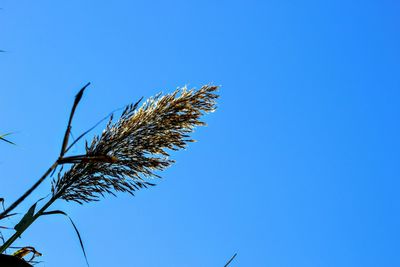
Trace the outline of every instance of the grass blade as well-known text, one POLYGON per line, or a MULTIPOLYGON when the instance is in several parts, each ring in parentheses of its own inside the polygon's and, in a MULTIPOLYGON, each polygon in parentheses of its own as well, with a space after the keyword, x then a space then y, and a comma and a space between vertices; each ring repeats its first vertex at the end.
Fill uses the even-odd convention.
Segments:
POLYGON ((16 145, 16 144, 12 142, 5 138, 7 136, 13 133, 8 133, 6 134, 0 135, 0 140, 1 140, 10 144, 15 145, 16 145))
POLYGON ((71 110, 68 123, 64 137, 60 154, 60 159, 65 153, 66 149, 68 145, 69 136, 71 131, 71 127, 72 121, 76 108, 78 105, 82 97, 85 90, 90 84, 90 82, 84 86, 82 87, 76 96, 74 101, 73 106, 71 110))
POLYGON ((236 252, 224 266, 225 267, 227 267, 233 260, 237 255, 237 254, 236 252))
POLYGON ((31 206, 27 212, 23 217, 19 223, 15 225, 14 229, 18 232, 23 232, 26 227, 30 225, 34 219, 34 215, 37 202, 31 206))
POLYGON ((66 216, 70 221, 78 237, 82 251, 84 255, 87 265, 89 266, 86 253, 82 239, 79 231, 72 219, 70 218, 68 214, 60 210, 55 210, 53 211, 43 212, 42 215, 46 215, 59 214, 66 216))

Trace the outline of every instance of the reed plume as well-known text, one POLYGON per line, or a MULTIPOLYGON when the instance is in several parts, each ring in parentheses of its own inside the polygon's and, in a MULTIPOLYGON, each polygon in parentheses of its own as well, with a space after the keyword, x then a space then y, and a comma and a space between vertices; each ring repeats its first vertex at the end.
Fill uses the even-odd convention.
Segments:
POLYGON ((161 171, 171 165, 174 161, 169 158, 169 150, 177 150, 185 148, 189 142, 193 142, 189 135, 195 127, 206 125, 200 118, 205 113, 213 112, 216 108, 217 86, 204 86, 198 90, 183 88, 177 89, 173 93, 165 95, 160 94, 147 100, 139 107, 140 100, 134 104, 127 106, 118 120, 114 123, 112 117, 102 134, 94 137, 90 144, 86 143, 86 155, 68 158, 68 162, 73 164, 69 170, 63 173, 59 172, 58 178, 53 180, 52 185, 53 198, 80 203, 95 201, 106 194, 115 195, 116 192, 126 192, 132 194, 137 190, 155 185, 148 180, 158 176, 156 172, 161 171))

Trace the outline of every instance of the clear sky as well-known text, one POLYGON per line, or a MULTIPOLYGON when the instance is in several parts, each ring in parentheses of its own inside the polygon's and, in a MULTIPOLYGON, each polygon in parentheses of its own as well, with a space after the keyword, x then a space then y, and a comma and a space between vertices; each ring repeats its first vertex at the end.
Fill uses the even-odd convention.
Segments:
MULTIPOLYGON (((198 142, 173 155, 178 162, 162 174, 163 178, 156 187, 139 192, 135 197, 121 195, 83 206, 58 201, 56 207, 69 213, 81 231, 91 266, 196 267, 222 266, 235 252, 239 254, 231 266, 290 267, 400 266, 399 247, 400 237, 399 156, 400 74, 400 4, 395 0, 364 1, 291 1, 287 0, 261 1, 127 1, 18 1, 2 0, 0 6, 0 49, 8 51, 0 54, 0 132, 15 131, 12 139, 18 146, 0 143, 0 195, 9 203, 30 186, 49 166, 58 155, 71 103, 79 88, 88 81, 92 82, 76 114, 73 130, 75 137, 110 112, 143 96, 148 97, 162 91, 169 92, 180 86, 198 87, 210 83, 221 85, 219 111, 206 117, 208 127, 198 129, 194 135, 198 142)), ((85 266, 79 243, 67 218, 54 216, 40 219, 23 236, 18 245, 31 245, 44 254, 40 266, 85 266)), ((30 200, 29 204, 50 191, 49 179, 30 200)), ((80 153, 82 145, 71 152, 80 153)))

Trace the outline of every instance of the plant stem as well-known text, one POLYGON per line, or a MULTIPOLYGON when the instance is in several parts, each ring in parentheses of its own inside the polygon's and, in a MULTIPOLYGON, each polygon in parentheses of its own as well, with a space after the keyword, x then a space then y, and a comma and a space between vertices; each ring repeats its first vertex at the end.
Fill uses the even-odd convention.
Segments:
POLYGON ((53 164, 42 176, 37 182, 18 199, 16 201, 0 214, 0 220, 6 216, 31 194, 45 179, 58 165, 63 164, 69 163, 88 162, 92 162, 90 161, 97 162, 95 161, 104 162, 109 162, 111 163, 116 161, 117 160, 113 157, 102 155, 97 156, 97 155, 90 156, 86 155, 75 155, 77 156, 73 156, 60 158, 55 162, 53 164))
MULTIPOLYGON (((44 181, 49 174, 56 169, 58 165, 66 163, 75 163, 76 161, 85 160, 84 156, 75 156, 69 157, 69 160, 65 160, 63 157, 66 152, 69 148, 67 148, 71 129, 72 120, 74 116, 75 111, 80 101, 85 90, 90 84, 90 82, 83 86, 76 96, 70 114, 62 145, 60 155, 58 159, 53 164, 42 176, 36 183, 19 198, 5 210, 0 214, 0 220, 5 217, 22 202, 44 181)), ((4 252, 38 217, 40 217, 47 208, 59 197, 53 196, 33 217, 23 228, 18 231, 5 242, 0 248, 0 254, 4 252)), ((100 159, 94 158, 95 161, 100 159)), ((113 159, 111 156, 111 162, 113 159)))
POLYGON ((9 248, 18 237, 20 237, 23 232, 38 218, 56 201, 63 193, 68 186, 62 190, 54 195, 52 197, 33 217, 24 227, 12 235, 0 248, 0 254, 4 252, 7 248, 9 248))
POLYGON ((22 233, 38 218, 45 212, 48 207, 50 207, 57 198, 53 196, 37 213, 33 216, 32 220, 31 220, 21 229, 12 235, 0 248, 0 253, 3 253, 7 248, 11 246, 16 239, 21 236, 22 233))
POLYGON ((0 219, 1 219, 11 212, 14 209, 32 193, 45 179, 58 165, 59 164, 57 160, 42 176, 32 187, 28 190, 18 199, 12 204, 4 211, 0 214, 0 219))

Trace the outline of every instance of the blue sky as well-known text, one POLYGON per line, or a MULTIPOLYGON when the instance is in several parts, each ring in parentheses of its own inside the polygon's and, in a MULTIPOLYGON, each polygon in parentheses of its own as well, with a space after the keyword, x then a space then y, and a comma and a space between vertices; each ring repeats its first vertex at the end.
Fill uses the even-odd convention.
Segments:
MULTIPOLYGON (((221 86, 218 112, 205 117, 209 127, 198 129, 194 135, 198 142, 173 155, 177 163, 161 175, 165 178, 154 188, 140 192, 134 197, 121 195, 83 206, 58 202, 55 207, 67 211, 74 220, 82 233, 91 266, 160 266, 183 267, 222 266, 235 251, 239 254, 231 266, 301 267, 334 266, 399 266, 398 245, 400 238, 399 160, 400 40, 400 6, 397 1, 250 1, 4 1, 0 13, 0 48, 8 52, 0 54, 0 91, 1 132, 15 131, 11 139, 19 145, 0 144, 1 194, 9 203, 35 181, 57 157, 73 97, 84 83, 92 82, 77 112, 73 132, 76 136, 111 111, 144 96, 149 97, 161 91, 169 92, 180 86, 198 87, 211 83, 221 86)), ((38 220, 17 244, 33 246, 44 254, 40 266, 86 266, 78 241, 68 221, 62 217, 48 217, 38 220)), ((27 205, 49 192, 50 181, 46 181, 29 201, 27 205)), ((79 153, 83 147, 78 147, 71 153, 79 153)))

